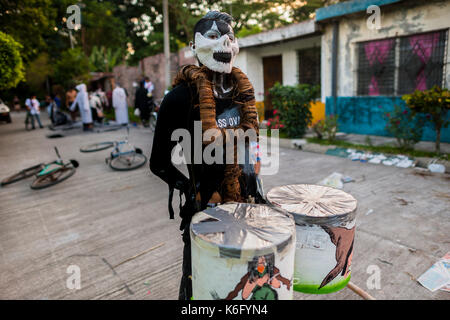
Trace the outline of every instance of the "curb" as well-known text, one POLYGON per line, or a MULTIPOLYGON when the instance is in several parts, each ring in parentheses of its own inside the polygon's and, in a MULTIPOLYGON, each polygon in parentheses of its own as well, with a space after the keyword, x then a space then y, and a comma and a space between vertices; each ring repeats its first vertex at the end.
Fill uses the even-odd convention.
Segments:
MULTIPOLYGON (((338 146, 332 145, 323 145, 312 143, 308 143, 306 139, 293 139, 279 138, 279 147, 298 150, 315 153, 325 154, 328 149, 332 148, 336 148, 338 146)), ((415 167, 418 167, 427 169, 428 164, 432 161, 436 160, 435 162, 435 163, 444 165, 446 169, 445 173, 450 173, 450 161, 442 160, 437 160, 434 158, 426 157, 415 157, 416 163, 415 167)), ((270 144, 270 139, 268 139, 268 144, 270 144)))

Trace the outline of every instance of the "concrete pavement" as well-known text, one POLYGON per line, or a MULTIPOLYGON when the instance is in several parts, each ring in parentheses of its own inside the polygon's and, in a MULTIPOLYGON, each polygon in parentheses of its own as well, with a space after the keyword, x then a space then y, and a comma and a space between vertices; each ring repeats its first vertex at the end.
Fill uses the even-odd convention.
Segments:
MULTIPOLYGON (((44 136, 52 132, 46 129, 25 132, 23 122, 24 114, 13 114, 13 124, 0 124, 0 178, 39 162, 54 160, 53 146, 57 145, 64 159, 77 159, 81 164, 75 175, 62 183, 47 189, 36 191, 29 188, 31 178, 0 189, 0 299, 177 299, 181 269, 182 242, 178 228, 181 219, 169 220, 167 210, 167 186, 150 172, 147 165, 134 171, 126 172, 113 171, 104 163, 108 150, 89 154, 81 154, 78 147, 87 143, 113 140, 125 136, 125 130, 100 133, 80 133, 57 139, 49 139, 44 136), (81 290, 67 289, 68 266, 79 266, 81 274, 81 290)), ((352 194, 359 202, 356 235, 352 269, 352 281, 378 299, 450 299, 450 294, 440 291, 432 293, 418 284, 415 280, 450 249, 449 227, 450 181, 448 175, 417 175, 414 170, 355 162, 341 158, 289 149, 280 149, 280 169, 278 175, 263 177, 266 191, 275 186, 294 183, 315 183, 336 171, 353 177, 357 182, 344 184, 344 190, 352 194), (378 266, 381 272, 381 288, 370 290, 366 285, 369 275, 366 270, 372 265, 378 266)), ((152 134, 148 129, 134 128, 130 130, 130 140, 148 156, 151 150, 152 134)), ((347 288, 337 293, 326 295, 294 294, 295 299, 361 299, 347 288)), ((178 208, 175 196, 174 208, 178 208)))

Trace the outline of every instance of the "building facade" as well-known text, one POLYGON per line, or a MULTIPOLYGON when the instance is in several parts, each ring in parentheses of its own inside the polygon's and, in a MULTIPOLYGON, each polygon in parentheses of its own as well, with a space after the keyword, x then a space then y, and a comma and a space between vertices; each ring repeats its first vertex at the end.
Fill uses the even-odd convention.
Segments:
MULTIPOLYGON (((337 114, 339 118, 339 130, 343 132, 378 135, 387 135, 385 129, 386 121, 384 114, 393 110, 394 105, 405 106, 401 96, 417 90, 426 90, 436 85, 447 88, 450 80, 449 55, 450 0, 415 1, 411 0, 360 0, 345 2, 316 10, 316 22, 323 32, 321 44, 322 52, 322 101, 326 103, 326 114, 337 114)), ((435 133, 432 127, 426 127, 421 140, 435 140, 435 133)), ((450 142, 450 127, 442 131, 441 141, 450 142)))

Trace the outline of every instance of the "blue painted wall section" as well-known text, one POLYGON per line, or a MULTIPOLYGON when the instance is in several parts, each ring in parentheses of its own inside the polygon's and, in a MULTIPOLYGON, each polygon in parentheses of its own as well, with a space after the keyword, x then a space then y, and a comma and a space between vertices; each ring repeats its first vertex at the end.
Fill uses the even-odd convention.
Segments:
MULTIPOLYGON (((405 102, 399 97, 388 97, 379 96, 375 97, 337 97, 336 106, 332 105, 334 100, 331 96, 326 98, 326 115, 330 115, 335 113, 338 115, 339 127, 340 132, 371 135, 386 136, 391 136, 385 131, 386 121, 384 118, 384 113, 393 111, 394 105, 405 106, 405 102)), ((432 125, 427 125, 422 136, 422 141, 435 141, 436 135, 432 125)), ((445 142, 450 143, 450 126, 441 130, 441 142, 445 142)), ((447 114, 447 117, 450 121, 450 114, 447 114)))
POLYGON ((362 11, 366 11, 369 6, 374 5, 381 6, 400 2, 403 0, 354 0, 356 1, 351 1, 340 3, 326 7, 320 8, 316 10, 316 21, 321 21, 342 16, 362 11))

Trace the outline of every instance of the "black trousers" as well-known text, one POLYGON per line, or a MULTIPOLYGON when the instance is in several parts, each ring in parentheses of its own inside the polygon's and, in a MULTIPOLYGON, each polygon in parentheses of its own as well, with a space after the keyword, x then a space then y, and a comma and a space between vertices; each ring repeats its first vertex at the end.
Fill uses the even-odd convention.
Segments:
POLYGON ((189 232, 190 228, 190 224, 187 224, 183 231, 182 237, 184 244, 183 252, 182 275, 179 292, 179 300, 190 300, 192 296, 192 281, 191 277, 192 273, 191 258, 191 249, 190 234, 189 232))

